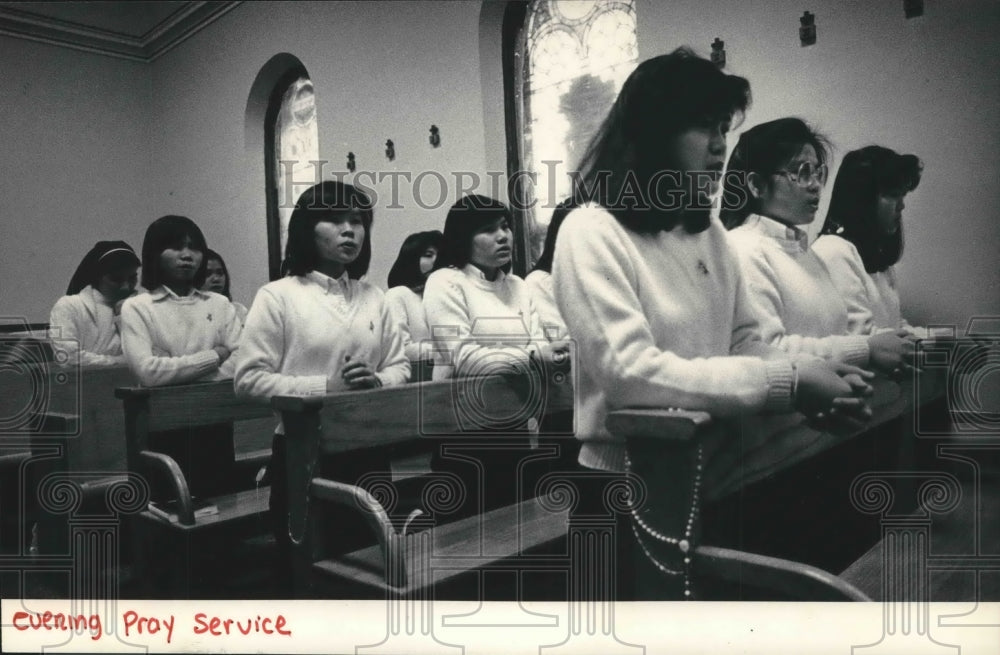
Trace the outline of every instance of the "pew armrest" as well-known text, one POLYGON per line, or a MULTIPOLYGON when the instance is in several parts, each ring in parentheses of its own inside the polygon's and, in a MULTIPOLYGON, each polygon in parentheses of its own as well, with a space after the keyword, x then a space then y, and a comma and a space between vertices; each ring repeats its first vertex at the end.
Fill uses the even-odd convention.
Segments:
POLYGON ((188 484, 184 475, 176 461, 167 455, 155 451, 144 450, 139 453, 139 461, 171 481, 171 493, 178 501, 178 522, 184 525, 195 525, 193 504, 188 484))
POLYGON ((43 435, 50 434, 66 435, 77 434, 80 429, 80 415, 73 413, 45 412, 39 415, 39 423, 36 431, 43 435))
POLYGON ((759 589, 781 593, 799 600, 814 601, 871 601, 869 597, 857 588, 844 580, 828 572, 806 564, 778 558, 717 547, 701 546, 695 549, 695 565, 702 573, 731 583, 748 584, 759 589))
POLYGON ((376 536, 386 569, 386 579, 391 586, 403 586, 407 578, 404 559, 399 539, 384 509, 375 497, 360 487, 323 478, 313 478, 311 485, 311 493, 317 499, 346 506, 362 512, 369 526, 376 536))
POLYGON ((606 420, 606 426, 611 433, 624 437, 653 438, 671 441, 684 442, 692 441, 697 433, 711 423, 711 416, 705 412, 676 409, 623 409, 610 412, 606 420))

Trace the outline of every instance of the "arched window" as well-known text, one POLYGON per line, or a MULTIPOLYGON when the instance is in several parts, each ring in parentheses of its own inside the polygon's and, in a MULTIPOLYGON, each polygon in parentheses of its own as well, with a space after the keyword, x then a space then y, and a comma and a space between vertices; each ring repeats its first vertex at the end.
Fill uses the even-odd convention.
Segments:
POLYGON ((516 120, 508 122, 508 148, 516 149, 518 169, 532 174, 532 183, 519 174, 515 197, 527 229, 529 269, 540 253, 545 233, 554 205, 569 195, 572 187, 570 173, 574 172, 591 138, 608 112, 625 80, 637 64, 636 14, 633 0, 533 0, 525 5, 512 5, 505 19, 505 64, 513 69, 507 76, 508 111, 514 109, 516 120))
POLYGON ((281 274, 281 264, 287 240, 288 222, 299 194, 316 181, 323 166, 319 163, 318 130, 314 89, 306 70, 298 66, 283 75, 272 91, 265 120, 265 151, 266 163, 269 259, 270 279, 277 279, 281 274))

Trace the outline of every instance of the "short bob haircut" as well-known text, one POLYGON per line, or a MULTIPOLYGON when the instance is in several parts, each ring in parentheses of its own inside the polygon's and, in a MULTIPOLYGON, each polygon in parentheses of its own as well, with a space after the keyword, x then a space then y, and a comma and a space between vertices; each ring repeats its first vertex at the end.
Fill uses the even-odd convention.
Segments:
POLYGON ((203 256, 193 282, 195 288, 200 288, 204 281, 207 262, 205 255, 208 251, 203 233, 191 219, 183 216, 168 215, 155 220, 148 228, 144 238, 142 250, 142 286, 150 292, 154 291, 164 283, 160 263, 160 256, 167 248, 181 248, 186 238, 190 240, 192 249, 202 252, 203 256))
POLYGON ((207 266, 208 262, 214 260, 219 262, 223 270, 225 277, 225 284, 223 290, 223 295, 227 297, 227 299, 232 300, 230 288, 230 275, 225 261, 219 253, 211 249, 207 249, 204 256, 206 267, 206 279, 207 277, 207 266))
MULTIPOLYGON (((446 267, 463 268, 470 262, 472 240, 475 235, 502 220, 506 220, 513 231, 514 224, 511 212, 505 204, 499 201, 482 195, 472 194, 465 196, 451 207, 446 218, 444 230, 444 243, 443 256, 439 255, 435 267, 437 269, 446 267)), ((504 267, 505 272, 511 268, 509 264, 504 267)))
POLYGON ((345 267, 350 279, 359 279, 367 273, 371 258, 371 236, 373 221, 373 203, 367 194, 352 185, 335 180, 327 180, 308 189, 300 196, 290 218, 286 251, 287 274, 301 276, 315 270, 320 263, 315 241, 315 226, 322 222, 334 222, 352 211, 359 212, 366 233, 359 253, 355 260, 345 267))
POLYGON ((562 224, 567 216, 576 207, 572 199, 567 199, 558 204, 552 213, 548 227, 542 253, 534 266, 533 271, 538 270, 551 273, 552 268, 557 236, 562 224))
POLYGON ((758 212, 760 204, 750 191, 748 177, 752 172, 765 180, 769 188, 772 182, 769 177, 783 168, 807 145, 812 145, 815 150, 820 164, 827 164, 830 157, 830 146, 828 140, 799 118, 789 117, 760 124, 742 134, 730 157, 725 174, 720 218, 729 230, 743 224, 749 215, 758 212))
POLYGON ((85 255, 72 277, 67 288, 66 295, 76 295, 88 285, 96 288, 105 275, 124 269, 138 268, 140 264, 139 258, 129 244, 123 241, 100 241, 85 255))
POLYGON ((709 226, 711 207, 697 205, 690 192, 694 184, 693 171, 682 171, 674 151, 677 137, 687 130, 741 118, 751 101, 749 81, 741 77, 724 73, 717 66, 686 48, 644 61, 628 77, 610 111, 599 128, 581 160, 579 177, 574 180, 574 200, 580 205, 590 202, 598 202, 629 229, 643 234, 669 230, 682 223, 687 232, 700 232, 709 226))
POLYGON ((887 235, 879 230, 877 219, 879 195, 904 195, 918 187, 923 167, 921 160, 914 154, 899 154, 888 148, 876 145, 871 145, 848 153, 841 164, 834 185, 829 209, 821 234, 835 234, 849 240, 858 251, 869 274, 884 271, 899 261, 903 251, 903 226, 895 234, 887 235))
POLYGON ((444 234, 438 230, 431 230, 412 234, 406 237, 401 247, 397 258, 388 275, 388 288, 403 286, 416 290, 423 287, 427 276, 420 271, 420 260, 427 249, 432 247, 436 249, 440 258, 443 252, 444 234))

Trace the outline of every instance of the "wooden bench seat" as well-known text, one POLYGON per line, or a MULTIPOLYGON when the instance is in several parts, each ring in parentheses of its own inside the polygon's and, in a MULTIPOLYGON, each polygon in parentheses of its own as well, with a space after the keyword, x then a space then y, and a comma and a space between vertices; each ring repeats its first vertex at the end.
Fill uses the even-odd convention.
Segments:
POLYGON ((558 542, 565 538, 569 519, 567 510, 552 512, 536 499, 529 499, 519 503, 431 528, 427 531, 425 544, 420 533, 403 535, 391 533, 391 538, 403 542, 397 546, 381 543, 336 558, 316 561, 312 566, 316 573, 370 591, 372 596, 379 597, 387 591, 403 597, 415 596, 429 585, 438 585, 474 570, 510 566, 520 570, 535 565, 551 568, 551 562, 542 557, 534 561, 510 560, 513 556, 558 542), (388 570, 402 573, 387 589, 388 570), (429 547, 430 558, 420 551, 429 547))
POLYGON ((231 380, 147 388, 141 387, 118 388, 114 393, 123 403, 127 455, 130 474, 151 476, 167 483, 168 497, 178 501, 178 522, 170 522, 145 509, 134 516, 133 547, 136 576, 145 581, 153 568, 169 578, 171 597, 184 597, 191 589, 185 585, 191 562, 191 539, 225 538, 266 532, 266 522, 263 517, 267 510, 270 489, 266 486, 254 486, 255 472, 269 460, 270 450, 259 446, 269 442, 274 424, 272 412, 266 403, 236 397, 231 380), (252 424, 261 433, 252 440, 237 440, 224 431, 203 438, 234 440, 233 452, 240 444, 257 443, 250 451, 234 452, 232 461, 218 462, 220 473, 227 480, 222 493, 203 499, 219 508, 217 513, 195 518, 187 474, 171 456, 151 448, 150 435, 177 430, 188 430, 242 422, 252 424), (236 475, 245 468, 246 475, 236 475))
MULTIPOLYGON (((343 393, 322 397, 277 397, 271 403, 282 415, 288 450, 289 537, 292 543, 293 584, 296 597, 359 592, 364 597, 405 596, 424 593, 436 583, 485 566, 501 566, 503 560, 566 536, 566 514, 545 511, 526 489, 518 502, 485 513, 446 523, 428 514, 412 523, 423 530, 405 535, 392 525, 380 504, 364 489, 314 475, 322 458, 365 448, 384 448, 406 443, 424 442, 431 449, 442 439, 478 441, 503 438, 503 434, 480 430, 482 417, 514 415, 540 391, 538 381, 519 376, 492 375, 479 381, 466 379, 419 383, 384 389, 343 393), (331 558, 319 515, 324 503, 352 506, 364 515, 377 538, 374 546, 331 558)), ((563 384, 543 384, 542 413, 572 411, 574 403, 572 386, 567 375, 563 384)))
POLYGON ((204 516, 195 517, 192 512, 179 511, 177 523, 171 522, 147 510, 140 513, 141 517, 160 525, 181 531, 193 531, 231 524, 244 519, 255 518, 267 511, 270 486, 263 486, 258 488, 245 490, 225 495, 205 498, 205 502, 218 507, 218 512, 204 516))

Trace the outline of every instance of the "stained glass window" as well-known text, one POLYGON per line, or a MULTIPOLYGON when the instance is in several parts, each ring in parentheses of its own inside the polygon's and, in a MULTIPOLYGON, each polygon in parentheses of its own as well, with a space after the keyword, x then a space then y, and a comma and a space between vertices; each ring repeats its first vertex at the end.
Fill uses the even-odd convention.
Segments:
POLYGON ((529 207, 525 212, 531 246, 531 261, 537 260, 554 204, 567 197, 571 190, 570 172, 575 171, 590 140, 608 112, 625 80, 638 63, 635 8, 633 0, 533 0, 528 6, 526 19, 519 38, 516 87, 517 124, 522 167, 536 176, 534 183, 522 185, 518 201, 529 207))
POLYGON ((319 161, 318 130, 314 89, 309 77, 303 72, 285 78, 275 91, 272 109, 269 113, 273 122, 268 131, 269 136, 273 141, 269 154, 272 160, 269 164, 270 176, 273 192, 270 196, 269 214, 272 218, 271 235, 271 260, 272 278, 276 276, 278 264, 284 255, 287 238, 289 220, 298 196, 319 178, 314 162, 319 161))

